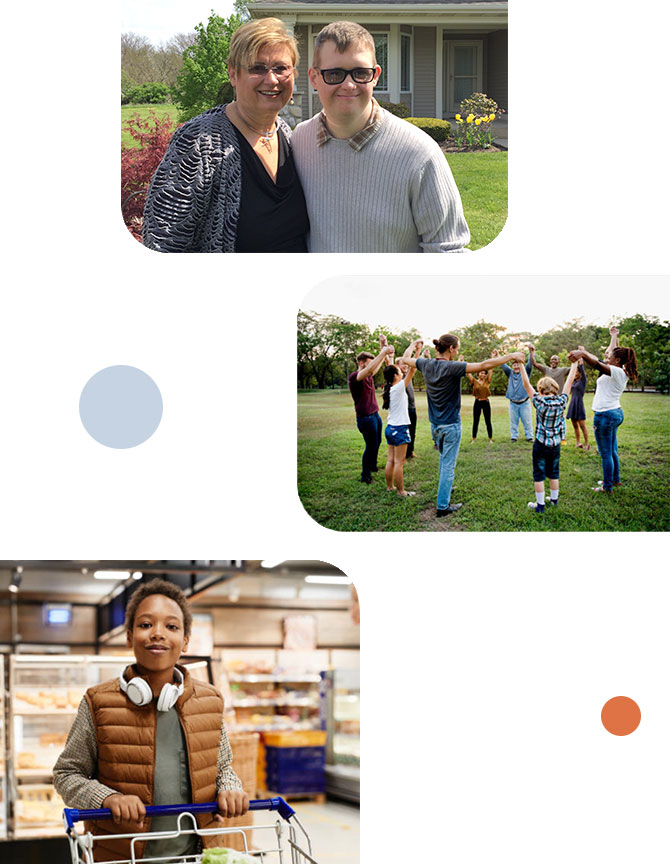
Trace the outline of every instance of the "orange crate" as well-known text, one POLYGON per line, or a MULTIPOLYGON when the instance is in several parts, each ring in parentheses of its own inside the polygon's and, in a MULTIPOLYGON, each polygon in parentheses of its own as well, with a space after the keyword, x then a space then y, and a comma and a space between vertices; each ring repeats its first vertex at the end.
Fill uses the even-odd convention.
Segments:
POLYGON ((263 733, 263 741, 265 746, 280 747, 302 747, 325 746, 327 737, 327 732, 322 730, 286 730, 288 731, 266 732, 263 733))

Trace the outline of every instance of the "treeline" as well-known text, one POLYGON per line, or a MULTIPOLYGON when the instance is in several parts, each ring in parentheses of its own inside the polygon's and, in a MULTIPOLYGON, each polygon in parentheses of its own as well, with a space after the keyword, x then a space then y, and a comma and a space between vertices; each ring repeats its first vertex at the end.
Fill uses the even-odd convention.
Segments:
POLYGON ((196 32, 177 34, 167 41, 156 46, 145 36, 129 32, 121 34, 121 89, 122 103, 131 101, 144 101, 136 90, 162 93, 163 97, 158 101, 165 102, 169 97, 171 88, 175 86, 178 74, 183 66, 183 54, 186 49, 195 43, 196 32), (163 85, 160 87, 149 87, 145 85, 163 85))
MULTIPOLYGON (((462 353, 467 361, 474 362, 488 358, 495 347, 504 354, 530 342, 535 345, 537 362, 547 365, 552 354, 558 355, 561 366, 569 366, 568 351, 581 344, 600 357, 610 341, 609 326, 615 324, 620 330, 620 345, 635 348, 638 362, 639 388, 652 387, 665 393, 670 392, 670 323, 643 314, 621 319, 614 317, 608 326, 585 324, 580 317, 539 335, 528 332, 513 333, 498 324, 482 321, 451 332, 460 337, 462 353)), ((396 357, 402 355, 409 343, 423 335, 414 329, 399 331, 380 326, 372 330, 366 325, 349 322, 336 315, 324 315, 301 310, 298 316, 297 367, 299 389, 347 388, 348 375, 356 368, 356 356, 361 350, 379 354, 379 338, 382 332, 396 349, 396 357)), ((493 395, 504 395, 507 384, 505 373, 498 369, 493 373, 492 390, 493 395)), ((597 372, 587 367, 588 389, 594 389, 597 372)), ((423 377, 417 372, 414 387, 423 388, 423 377)), ((464 377, 463 392, 471 392, 470 382, 464 377)), ((534 369, 530 380, 535 383, 541 374, 534 369)))
POLYGON ((172 102, 178 106, 180 123, 232 97, 232 88, 229 82, 226 65, 230 40, 239 26, 250 17, 247 6, 251 0, 235 0, 233 14, 224 19, 212 12, 207 22, 196 24, 192 32, 177 34, 166 42, 155 45, 145 36, 130 32, 121 35, 121 104, 156 104, 172 102))

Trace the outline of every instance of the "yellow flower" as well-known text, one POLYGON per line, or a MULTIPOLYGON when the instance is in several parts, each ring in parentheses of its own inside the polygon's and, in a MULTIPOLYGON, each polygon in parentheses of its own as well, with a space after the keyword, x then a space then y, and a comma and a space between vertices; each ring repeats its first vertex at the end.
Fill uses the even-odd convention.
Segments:
POLYGON ((457 121, 461 121, 461 116, 458 112, 456 115, 455 113, 455 118, 457 121))
POLYGON ((468 123, 472 123, 474 119, 474 115, 470 113, 466 119, 467 124, 468 123))
POLYGON ((493 122, 495 118, 495 114, 493 113, 491 113, 489 117, 489 122, 493 122))
POLYGON ((476 118, 476 120, 474 121, 477 126, 481 124, 482 122, 482 118, 476 118))

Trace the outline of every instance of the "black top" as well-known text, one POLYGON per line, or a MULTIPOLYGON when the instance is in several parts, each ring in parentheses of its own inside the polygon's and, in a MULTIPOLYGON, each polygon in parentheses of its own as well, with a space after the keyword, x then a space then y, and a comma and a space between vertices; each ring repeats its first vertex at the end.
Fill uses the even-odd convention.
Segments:
POLYGON ((235 252, 307 252, 306 237, 309 232, 309 223, 304 195, 296 170, 292 152, 281 130, 277 131, 275 140, 278 144, 279 154, 276 182, 273 182, 262 162, 242 133, 235 128, 240 147, 242 166, 242 192, 235 247, 235 252))

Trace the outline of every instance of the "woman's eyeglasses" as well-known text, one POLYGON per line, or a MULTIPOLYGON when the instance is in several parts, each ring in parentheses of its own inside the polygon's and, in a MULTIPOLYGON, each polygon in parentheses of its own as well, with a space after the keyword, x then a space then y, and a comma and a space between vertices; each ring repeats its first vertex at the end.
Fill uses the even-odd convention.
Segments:
POLYGON ((343 83, 349 74, 355 83, 364 84, 370 83, 374 78, 376 68, 363 68, 363 67, 347 70, 341 68, 321 69, 316 68, 321 74, 325 83, 331 85, 337 85, 343 83))
POLYGON ((293 66, 281 64, 277 64, 269 67, 264 64, 258 63, 247 67, 247 71, 251 77, 263 78, 271 71, 276 78, 280 80, 284 80, 290 77, 294 70, 293 66))

